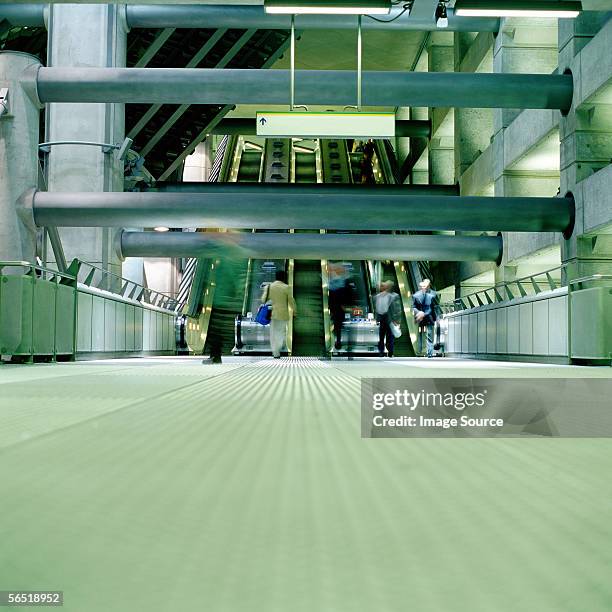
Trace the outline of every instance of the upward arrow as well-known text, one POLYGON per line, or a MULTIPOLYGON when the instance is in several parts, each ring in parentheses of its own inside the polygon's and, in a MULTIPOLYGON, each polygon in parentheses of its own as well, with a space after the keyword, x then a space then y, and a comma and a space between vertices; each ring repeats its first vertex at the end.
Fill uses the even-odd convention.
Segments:
POLYGON ((266 124, 265 123, 268 121, 264 118, 266 117, 261 117, 259 121, 262 126, 266 124))

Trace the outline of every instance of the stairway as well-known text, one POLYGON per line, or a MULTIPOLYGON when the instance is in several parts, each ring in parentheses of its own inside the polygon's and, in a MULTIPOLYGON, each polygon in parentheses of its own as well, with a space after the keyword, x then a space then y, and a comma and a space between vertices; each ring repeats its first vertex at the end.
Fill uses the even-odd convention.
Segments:
POLYGON ((318 357, 323 356, 325 351, 324 340, 323 306, 321 280, 321 260, 296 260, 294 270, 294 282, 293 291, 297 307, 297 315, 294 319, 293 328, 293 336, 292 355, 318 357))

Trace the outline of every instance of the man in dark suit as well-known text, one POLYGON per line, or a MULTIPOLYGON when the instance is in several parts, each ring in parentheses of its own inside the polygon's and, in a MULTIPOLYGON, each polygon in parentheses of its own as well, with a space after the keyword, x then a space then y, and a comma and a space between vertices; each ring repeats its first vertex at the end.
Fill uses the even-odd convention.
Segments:
POLYGON ((413 299, 413 312, 415 319, 419 326, 418 345, 418 350, 419 354, 423 354, 423 338, 426 337, 426 354, 428 358, 433 357, 433 351, 434 325, 436 320, 435 305, 435 301, 437 297, 437 293, 431 289, 431 281, 425 278, 419 285, 419 291, 414 294, 413 299))

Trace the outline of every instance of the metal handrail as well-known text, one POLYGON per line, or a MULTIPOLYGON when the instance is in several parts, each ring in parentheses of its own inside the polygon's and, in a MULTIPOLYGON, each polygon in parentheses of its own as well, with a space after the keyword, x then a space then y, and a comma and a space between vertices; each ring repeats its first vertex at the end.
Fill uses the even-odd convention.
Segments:
MULTIPOLYGON (((513 284, 520 297, 527 297, 532 289, 531 295, 537 295, 543 291, 540 285, 541 281, 535 280, 544 276, 544 281, 548 286, 547 290, 554 290, 563 286, 560 282, 559 285, 551 275, 551 273, 564 270, 569 264, 565 263, 559 266, 517 279, 500 283, 486 289, 482 289, 456 299, 452 302, 452 309, 445 312, 454 312, 514 299, 517 297, 512 291, 513 284), (492 296, 488 294, 492 291, 492 296)), ((439 307, 449 309, 451 305, 447 303, 439 307)))
POLYGON ((51 146, 64 145, 79 145, 99 147, 102 148, 103 153, 109 153, 114 150, 119 150, 122 146, 118 144, 83 141, 50 141, 39 143, 38 148, 45 153, 49 153, 51 146))
POLYGON ((76 276, 68 272, 63 272, 42 266, 29 262, 21 260, 17 260, 13 261, 0 261, 0 276, 3 270, 8 267, 17 267, 28 268, 27 272, 24 274, 36 277, 41 277, 47 280, 53 280, 56 278, 64 279, 68 281, 72 284, 76 283, 76 276), (40 274, 36 274, 37 270, 40 274), (45 278, 47 274, 49 278, 45 278))
POLYGON ((594 274, 589 276, 575 279, 569 281, 568 285, 573 285, 580 284, 585 282, 589 282, 603 280, 612 280, 612 274, 594 274))
POLYGON ((78 280, 78 275, 81 270, 86 267, 88 271, 82 283, 87 286, 103 290, 109 290, 113 280, 118 290, 113 292, 121 297, 137 301, 170 311, 177 312, 179 305, 178 299, 154 290, 148 288, 134 281, 132 281, 110 271, 95 265, 75 259, 70 265, 69 270, 73 271, 78 280), (99 281, 96 283, 93 282, 97 271, 99 274, 99 281))

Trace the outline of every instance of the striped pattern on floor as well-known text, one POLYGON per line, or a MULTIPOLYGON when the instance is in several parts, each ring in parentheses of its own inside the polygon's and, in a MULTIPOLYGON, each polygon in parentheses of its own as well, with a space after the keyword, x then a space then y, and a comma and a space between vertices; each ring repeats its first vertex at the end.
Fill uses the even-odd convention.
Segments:
POLYGON ((117 611, 312 612, 517 612, 609 612, 612 608, 612 439, 360 439, 359 376, 610 376, 610 369, 593 370, 513 364, 363 360, 326 362, 308 358, 227 360, 223 365, 202 366, 199 359, 162 358, 31 366, 0 366, 0 482, 2 486, 0 521, 0 589, 59 589, 65 591, 65 610, 79 612, 117 611))

